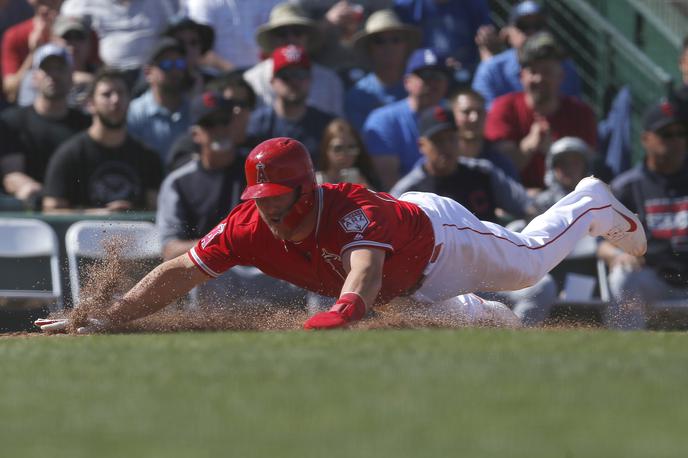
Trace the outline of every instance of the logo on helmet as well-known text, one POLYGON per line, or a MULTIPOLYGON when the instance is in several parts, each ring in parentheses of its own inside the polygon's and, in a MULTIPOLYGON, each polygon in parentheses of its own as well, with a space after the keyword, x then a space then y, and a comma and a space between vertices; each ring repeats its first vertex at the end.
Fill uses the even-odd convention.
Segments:
POLYGON ((260 162, 256 164, 256 183, 268 183, 269 181, 265 171, 265 165, 261 162, 260 162))

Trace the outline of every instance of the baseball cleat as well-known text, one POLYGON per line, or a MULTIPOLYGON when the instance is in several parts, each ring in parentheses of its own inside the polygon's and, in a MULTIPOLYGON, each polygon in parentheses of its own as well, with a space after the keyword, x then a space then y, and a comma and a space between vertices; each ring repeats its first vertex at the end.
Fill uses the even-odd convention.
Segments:
POLYGON ((590 185, 606 202, 610 203, 613 211, 613 216, 612 229, 601 235, 608 241, 625 252, 634 256, 641 256, 645 254, 647 247, 647 243, 645 233, 642 225, 638 218, 613 195, 608 185, 596 178, 592 177, 586 177, 580 181, 576 188, 577 189, 586 185, 590 185))

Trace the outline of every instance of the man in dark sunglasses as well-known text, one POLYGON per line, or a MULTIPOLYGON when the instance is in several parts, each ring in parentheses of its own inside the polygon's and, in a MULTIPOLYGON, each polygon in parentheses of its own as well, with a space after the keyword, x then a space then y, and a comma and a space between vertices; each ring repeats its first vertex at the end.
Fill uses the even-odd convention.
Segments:
POLYGON ((688 134, 686 119, 682 118, 675 104, 663 101, 650 107, 644 115, 641 141, 645 154, 644 159, 633 168, 619 175, 611 184, 612 191, 632 211, 637 213, 647 235, 648 250, 644 258, 621 254, 606 242, 601 243, 598 255, 609 264, 609 284, 612 298, 606 320, 610 326, 627 329, 644 328, 650 319, 658 317, 660 310, 653 306, 659 301, 678 300, 688 305, 688 181, 687 140, 688 134))
POLYGON ((131 134, 148 146, 157 151, 164 163, 168 151, 177 137, 186 132, 190 125, 189 104, 190 92, 192 80, 189 74, 184 46, 177 40, 171 37, 165 36, 158 41, 149 54, 148 64, 144 66, 144 76, 151 87, 140 96, 131 102, 128 117, 128 127, 131 134))
MULTIPOLYGON (((518 52, 528 38, 537 33, 547 30, 546 16, 544 8, 539 3, 532 0, 525 0, 514 5, 510 12, 508 23, 504 30, 511 48, 496 55, 491 58, 480 63, 477 69, 471 87, 485 98, 488 110, 495 98, 508 93, 523 90, 520 80, 520 72, 521 68, 518 61, 518 52)), ((562 64, 564 72, 564 78, 560 87, 560 93, 580 98, 581 92, 580 79, 571 59, 565 59, 562 64)))

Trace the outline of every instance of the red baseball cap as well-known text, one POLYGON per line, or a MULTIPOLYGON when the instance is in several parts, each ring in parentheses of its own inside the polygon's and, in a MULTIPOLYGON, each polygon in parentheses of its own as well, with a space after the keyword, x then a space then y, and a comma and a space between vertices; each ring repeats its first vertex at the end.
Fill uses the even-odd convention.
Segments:
POLYGON ((289 46, 280 47, 274 50, 272 55, 273 61, 273 76, 285 67, 294 66, 309 69, 311 68, 311 64, 310 59, 304 48, 294 45, 287 45, 289 46))

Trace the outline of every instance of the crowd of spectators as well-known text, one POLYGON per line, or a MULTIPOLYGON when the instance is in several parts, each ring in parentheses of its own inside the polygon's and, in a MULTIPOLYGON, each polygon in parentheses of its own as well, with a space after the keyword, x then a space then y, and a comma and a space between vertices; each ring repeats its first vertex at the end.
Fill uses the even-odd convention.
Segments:
MULTIPOLYGON (((42 211, 115 213, 130 210, 156 211, 166 259, 186 251, 238 203, 243 187, 243 159, 253 146, 269 137, 288 136, 300 140, 311 154, 320 182, 353 182, 395 195, 412 190, 429 191, 454 198, 484 220, 531 219, 571 190, 581 178, 593 172, 611 181, 619 171, 599 170, 598 121, 592 108, 581 99, 581 82, 574 63, 549 30, 545 8, 533 0, 515 2, 501 31, 491 23, 487 0, 248 0, 0 0, 2 95, 0 102, 0 168, 4 205, 42 211)), ((647 259, 630 259, 602 243, 600 255, 611 267, 615 325, 644 327, 647 313, 638 303, 655 300, 665 291, 688 295, 687 161, 685 116, 688 111, 688 46, 686 42, 678 63, 685 81, 673 98, 654 107, 646 114, 642 142, 646 155, 641 164, 613 179, 612 188, 626 205, 640 214, 651 244, 647 259)), ((549 276, 539 286, 511 301, 522 317, 537 309, 527 323, 540 323, 546 303, 554 300, 549 276)), ((261 284, 259 272, 246 271, 227 279, 228 284, 261 284)), ((303 293, 276 285, 271 289, 292 298, 303 293)))

